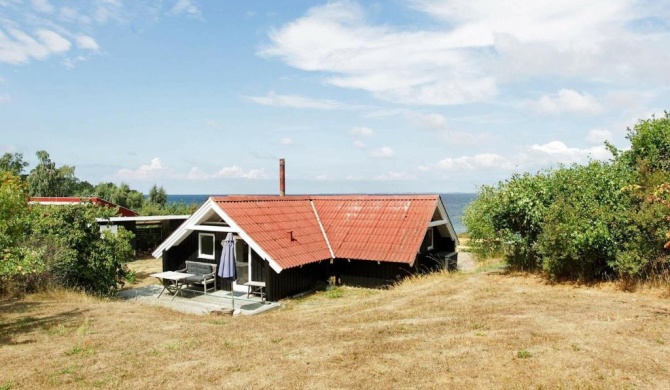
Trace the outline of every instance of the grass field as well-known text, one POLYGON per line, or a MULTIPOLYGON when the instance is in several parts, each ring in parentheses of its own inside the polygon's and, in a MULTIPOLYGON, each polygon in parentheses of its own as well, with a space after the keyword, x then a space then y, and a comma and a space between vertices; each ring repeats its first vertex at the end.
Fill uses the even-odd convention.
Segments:
POLYGON ((282 309, 254 317, 194 316, 128 302, 98 299, 67 292, 33 295, 22 300, 0 301, 0 389, 59 388, 73 389, 104 388, 116 389, 201 388, 260 389, 334 389, 357 388, 392 389, 436 388, 670 388, 670 301, 660 289, 626 293, 609 284, 592 287, 549 285, 535 276, 479 272, 464 274, 438 274, 411 279, 387 291, 343 288, 285 302, 282 309))

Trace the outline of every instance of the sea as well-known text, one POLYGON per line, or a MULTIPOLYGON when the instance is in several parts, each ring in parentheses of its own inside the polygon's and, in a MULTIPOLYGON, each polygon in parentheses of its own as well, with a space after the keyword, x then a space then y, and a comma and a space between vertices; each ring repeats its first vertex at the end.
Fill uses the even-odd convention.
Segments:
MULTIPOLYGON (((462 221, 463 211, 468 204, 475 199, 476 195, 475 193, 443 193, 445 194, 440 194, 451 221, 457 233, 463 233, 467 231, 462 221)), ((202 204, 207 200, 210 195, 191 194, 187 195, 184 194, 180 195, 168 195, 168 202, 179 202, 189 204, 202 204)), ((220 196, 222 194, 215 194, 220 196)))

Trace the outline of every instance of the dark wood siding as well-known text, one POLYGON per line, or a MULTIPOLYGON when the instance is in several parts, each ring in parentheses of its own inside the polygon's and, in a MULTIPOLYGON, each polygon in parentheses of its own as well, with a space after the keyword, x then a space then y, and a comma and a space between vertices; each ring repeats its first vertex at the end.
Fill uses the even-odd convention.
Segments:
MULTIPOLYGON (((441 265, 427 255, 427 247, 425 239, 421 252, 417 256, 415 263, 411 266, 404 263, 376 262, 377 261, 337 259, 331 265, 329 261, 323 261, 294 268, 286 269, 278 274, 269 266, 268 262, 252 251, 252 271, 251 280, 266 282, 267 300, 274 301, 316 288, 321 284, 325 284, 329 276, 336 276, 338 281, 346 285, 373 288, 388 286, 412 274, 428 272, 438 269, 441 265)), ((165 253, 163 261, 164 270, 184 269, 186 260, 197 261, 218 264, 222 249, 220 243, 225 237, 225 233, 215 233, 215 250, 216 258, 212 260, 198 258, 198 232, 193 232, 179 245, 173 247, 165 253)), ((448 237, 442 237, 438 229, 434 227, 434 249, 429 252, 455 252, 455 241, 448 237)), ((217 288, 227 290, 231 289, 232 282, 217 278, 217 288)))
MULTIPOLYGON (((219 264, 222 248, 220 242, 224 239, 227 233, 219 232, 215 232, 215 259, 203 259, 198 257, 198 233, 210 233, 208 232, 192 232, 189 236, 184 239, 182 243, 169 249, 163 256, 163 271, 173 271, 185 268, 185 260, 195 261, 212 264, 219 264)), ((231 290, 231 282, 223 279, 217 276, 217 289, 231 290)))
POLYGON ((346 285, 373 288, 388 286, 415 272, 414 268, 405 263, 376 262, 376 261, 336 259, 333 265, 332 270, 333 275, 337 277, 340 282, 346 285))
POLYGON ((268 300, 275 301, 293 295, 313 289, 318 286, 319 282, 325 283, 328 275, 328 261, 321 261, 323 262, 310 264, 299 267, 287 269, 278 274, 269 267, 268 278, 266 282, 266 290, 268 300))

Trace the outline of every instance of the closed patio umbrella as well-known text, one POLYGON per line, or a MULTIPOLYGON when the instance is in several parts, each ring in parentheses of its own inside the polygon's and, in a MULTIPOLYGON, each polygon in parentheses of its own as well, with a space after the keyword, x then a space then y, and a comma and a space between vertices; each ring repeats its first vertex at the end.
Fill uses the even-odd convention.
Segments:
MULTIPOLYGON (((233 234, 232 233, 228 233, 223 243, 222 242, 223 248, 220 260, 219 269, 217 275, 226 280, 233 281, 236 279, 235 250, 233 234)), ((233 310, 234 312, 234 290, 231 282, 231 297, 233 310)))

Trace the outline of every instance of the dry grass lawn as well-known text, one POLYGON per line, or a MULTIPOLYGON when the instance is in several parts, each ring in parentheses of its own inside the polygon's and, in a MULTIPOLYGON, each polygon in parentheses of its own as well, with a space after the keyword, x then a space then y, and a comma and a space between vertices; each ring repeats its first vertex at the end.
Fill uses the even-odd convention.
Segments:
POLYGON ((286 302, 282 309, 254 317, 193 316, 130 302, 103 300, 65 292, 29 296, 19 301, 0 301, 0 389, 58 388, 69 389, 108 388, 118 389, 201 388, 260 389, 301 389, 530 388, 670 388, 670 301, 658 291, 623 293, 608 285, 596 287, 552 286, 533 276, 479 272, 471 274, 438 274, 409 280, 394 288, 386 291, 344 288, 286 302))

